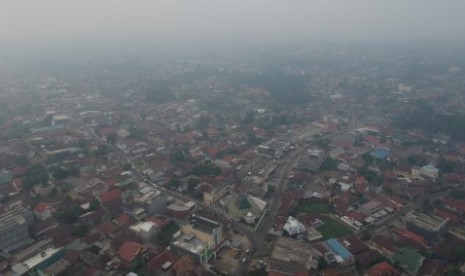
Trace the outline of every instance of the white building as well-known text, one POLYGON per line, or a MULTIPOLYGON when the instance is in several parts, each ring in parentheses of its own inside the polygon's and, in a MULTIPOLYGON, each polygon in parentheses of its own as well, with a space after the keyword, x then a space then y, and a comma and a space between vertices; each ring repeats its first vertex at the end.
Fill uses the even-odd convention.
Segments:
POLYGON ((439 169, 431 165, 426 165, 421 168, 421 174, 425 176, 431 177, 431 178, 435 179, 437 178, 439 173, 439 169))

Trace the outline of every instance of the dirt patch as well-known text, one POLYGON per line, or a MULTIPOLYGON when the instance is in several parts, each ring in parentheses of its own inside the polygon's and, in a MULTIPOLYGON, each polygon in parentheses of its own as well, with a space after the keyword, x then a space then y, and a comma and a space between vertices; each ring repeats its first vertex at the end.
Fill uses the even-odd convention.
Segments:
POLYGON ((219 271, 225 271, 229 273, 234 273, 240 265, 240 262, 241 258, 244 254, 240 254, 239 258, 235 258, 237 257, 239 251, 228 248, 224 248, 219 252, 218 257, 220 257, 212 261, 215 268, 219 271))

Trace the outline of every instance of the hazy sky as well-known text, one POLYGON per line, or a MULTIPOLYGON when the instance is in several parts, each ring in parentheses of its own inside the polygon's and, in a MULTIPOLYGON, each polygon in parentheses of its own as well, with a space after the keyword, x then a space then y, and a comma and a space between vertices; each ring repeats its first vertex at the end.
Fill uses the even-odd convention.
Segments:
POLYGON ((97 0, 34 0, 30 1, 2 0, 0 7, 0 42, 4 43, 32 41, 53 41, 57 39, 118 38, 136 38, 152 40, 201 38, 206 39, 221 39, 229 37, 236 39, 273 39, 277 40, 307 38, 342 40, 434 40, 438 39, 457 40, 465 41, 465 1, 461 0, 280 0, 97 0))

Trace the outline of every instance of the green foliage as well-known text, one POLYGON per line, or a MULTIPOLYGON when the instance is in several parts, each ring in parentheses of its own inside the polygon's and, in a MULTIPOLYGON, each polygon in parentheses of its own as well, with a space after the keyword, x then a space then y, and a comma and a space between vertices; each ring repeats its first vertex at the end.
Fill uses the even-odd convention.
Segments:
POLYGON ((100 144, 95 152, 96 157, 97 156, 101 156, 106 155, 109 151, 109 149, 107 145, 103 144, 101 144, 101 146, 100 144))
POLYGON ((272 193, 275 192, 275 186, 274 186, 270 184, 268 184, 267 188, 268 192, 272 193))
POLYGON ((162 81, 158 81, 150 84, 149 85, 146 92, 146 98, 148 101, 160 104, 166 103, 175 99, 174 95, 172 92, 168 82, 162 81))
POLYGON ((340 223, 336 220, 330 217, 326 217, 324 220, 324 224, 318 228, 318 231, 323 235, 324 239, 335 238, 347 235, 352 233, 352 231, 350 230, 344 225, 340 223))
POLYGON ((363 232, 362 230, 362 234, 361 238, 363 241, 367 241, 371 239, 371 235, 369 231, 368 230, 364 230, 363 232))
POLYGON ((197 166, 196 166, 191 169, 191 173, 194 175, 199 176, 203 175, 204 176, 212 176, 214 177, 220 175, 222 172, 221 168, 218 167, 213 165, 199 165, 197 166))
POLYGON ((203 115, 198 119, 197 124, 197 128, 201 130, 207 129, 210 123, 211 119, 209 116, 205 116, 203 115))
POLYGON ((248 276, 267 276, 268 274, 265 270, 261 269, 257 269, 250 271, 248 274, 248 276))
POLYGON ((81 224, 77 226, 73 234, 77 236, 78 237, 84 237, 90 230, 90 226, 86 224, 81 224))
POLYGON ((21 122, 18 122, 13 124, 6 129, 2 131, 3 133, 3 138, 7 139, 5 140, 15 139, 19 139, 23 137, 27 134, 29 133, 29 127, 21 124, 21 122))
POLYGON ((296 215, 304 213, 309 214, 329 214, 330 210, 330 209, 329 205, 325 202, 308 199, 304 199, 299 202, 294 212, 296 215))
POLYGON ((182 182, 177 179, 173 178, 169 183, 168 185, 174 188, 177 188, 181 186, 182 184, 182 182))
POLYGON ((196 178, 191 177, 188 181, 187 183, 188 189, 189 191, 193 191, 196 186, 201 182, 196 178))
POLYGON ((30 162, 28 158, 26 156, 22 155, 20 156, 15 160, 15 164, 21 166, 26 166, 30 164, 30 162))
POLYGON ((122 170, 128 171, 132 169, 132 165, 129 163, 125 163, 122 168, 124 169, 122 170))
POLYGON ((26 190, 31 189, 34 185, 42 183, 44 184, 47 183, 48 179, 49 178, 45 167, 41 165, 37 164, 32 166, 28 168, 24 174, 25 178, 23 183, 26 190))
POLYGON ((90 204, 89 211, 94 211, 100 209, 101 205, 100 207, 100 201, 96 199, 92 200, 90 204))
POLYGON ((253 146, 255 146, 260 144, 264 141, 263 140, 259 138, 252 132, 248 132, 247 135, 247 144, 253 146))
POLYGON ((60 167, 56 170, 55 170, 53 174, 53 178, 57 180, 61 180, 67 178, 69 175, 69 171, 60 167))
POLYGON ((460 140, 465 140, 465 128, 462 126, 465 125, 465 114, 461 113, 451 114, 442 114, 438 113, 425 101, 419 101, 416 106, 416 110, 405 113, 398 114, 398 115, 393 121, 395 127, 406 129, 420 129, 427 133, 445 133, 451 135, 451 137, 460 140))
POLYGON ((173 235, 179 230, 179 226, 174 223, 171 223, 171 224, 161 231, 157 238, 155 242, 159 245, 164 247, 168 246, 173 238, 173 235))
POLYGON ((373 156, 369 153, 363 153, 365 154, 361 154, 363 155, 361 156, 364 161, 364 166, 369 166, 373 165, 374 161, 374 160, 373 156))
POLYGON ((458 266, 452 266, 447 269, 446 276, 462 276, 464 275, 458 266))
POLYGON ((422 166, 426 165, 427 163, 426 159, 421 155, 417 154, 412 154, 408 156, 407 160, 409 163, 409 164, 413 166, 413 165, 422 166))
POLYGON ((144 141, 145 139, 145 135, 143 131, 139 129, 132 126, 132 127, 129 128, 130 135, 128 136, 137 140, 144 141))
POLYGON ((356 172, 360 175, 364 176, 367 181, 371 184, 378 186, 382 184, 384 178, 373 171, 365 167, 361 168, 356 172))
POLYGON ((116 133, 111 133, 106 136, 106 141, 111 144, 115 144, 117 140, 117 136, 116 133))
POLYGON ((319 169, 320 171, 324 171, 333 170, 337 169, 337 167, 339 163, 338 161, 329 157, 328 158, 324 160, 319 169))
POLYGON ((77 143, 77 146, 82 149, 86 148, 87 147, 87 143, 86 140, 82 139, 79 139, 77 143))
POLYGON ((184 150, 181 148, 177 148, 171 153, 170 157, 173 162, 177 164, 178 164, 185 161, 186 159, 186 155, 185 157, 184 150))
POLYGON ((76 222, 81 214, 81 209, 77 206, 73 206, 75 207, 69 207, 65 209, 61 212, 57 214, 57 220, 66 224, 71 224, 76 222))
POLYGON ((251 110, 247 112, 247 113, 241 121, 241 124, 246 125, 253 123, 255 120, 255 112, 251 110))
POLYGON ((441 156, 438 161, 437 167, 439 170, 441 175, 447 173, 454 171, 454 170, 457 165, 457 163, 453 161, 447 160, 441 156))
POLYGON ((457 246, 457 247, 453 249, 453 252, 456 257, 458 262, 461 263, 465 262, 465 247, 463 247, 457 246))
POLYGON ((465 190, 454 190, 449 193, 449 196, 455 199, 465 199, 465 190))

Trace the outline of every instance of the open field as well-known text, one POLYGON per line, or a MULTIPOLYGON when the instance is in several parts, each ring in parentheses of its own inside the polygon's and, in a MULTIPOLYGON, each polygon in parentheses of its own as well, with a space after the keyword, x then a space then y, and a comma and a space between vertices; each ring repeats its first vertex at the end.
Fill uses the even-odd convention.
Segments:
POLYGON ((351 234, 352 232, 350 229, 340 222, 339 222, 335 219, 328 216, 324 218, 324 224, 316 229, 323 235, 324 239, 335 238, 351 234))
POLYGON ((296 208, 294 213, 295 215, 308 213, 306 214, 327 214, 330 212, 330 208, 328 204, 324 202, 313 200, 305 199, 307 200, 304 200, 300 201, 296 208))

